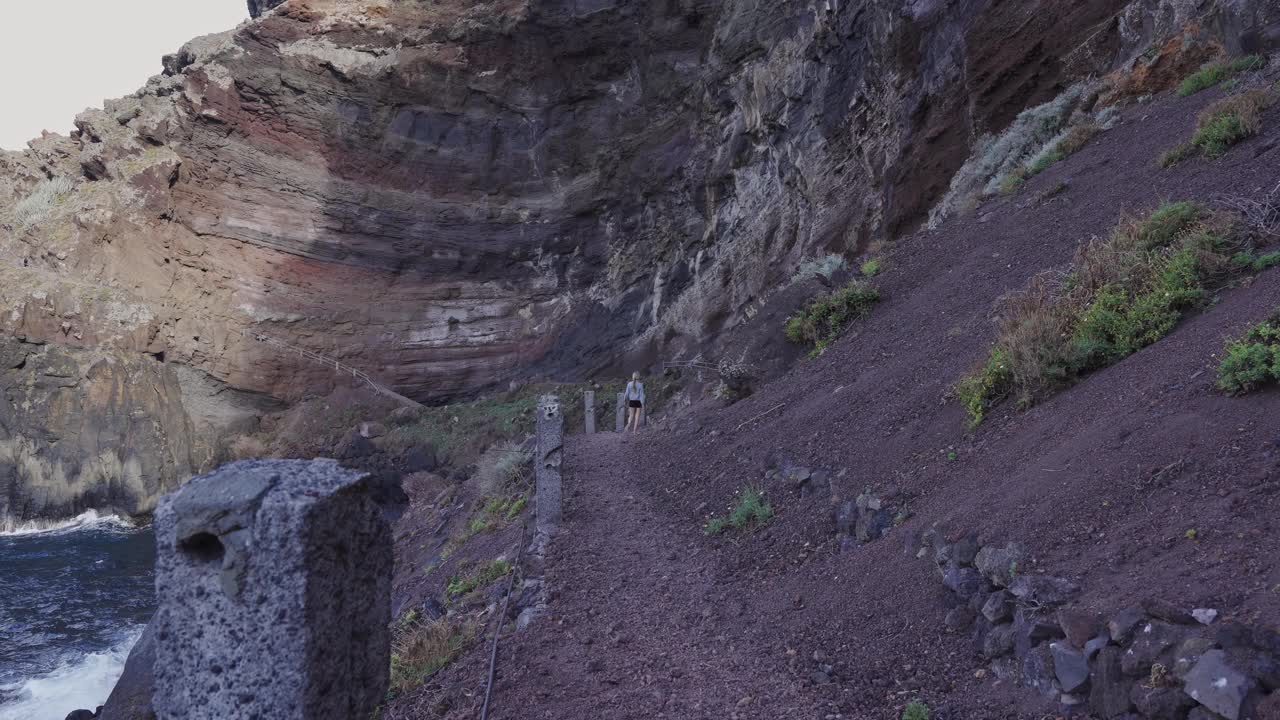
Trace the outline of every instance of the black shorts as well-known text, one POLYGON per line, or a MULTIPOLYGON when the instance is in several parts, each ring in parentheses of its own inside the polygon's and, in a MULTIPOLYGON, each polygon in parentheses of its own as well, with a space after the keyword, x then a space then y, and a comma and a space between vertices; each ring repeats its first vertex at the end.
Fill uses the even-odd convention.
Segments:
POLYGON ((629 400, 627 405, 631 408, 636 409, 640 409, 643 407, 643 403, 638 400, 629 400))

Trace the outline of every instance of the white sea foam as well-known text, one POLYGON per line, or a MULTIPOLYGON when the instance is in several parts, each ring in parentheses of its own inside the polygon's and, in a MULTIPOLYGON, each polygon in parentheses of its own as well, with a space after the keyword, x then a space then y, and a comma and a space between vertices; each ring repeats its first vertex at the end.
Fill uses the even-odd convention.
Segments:
POLYGON ((70 532, 86 529, 119 528, 126 529, 134 527, 127 519, 114 515, 100 515, 96 510, 89 510, 74 518, 61 520, 40 520, 18 521, 5 516, 0 516, 0 537, 6 537, 70 532))
POLYGON ((77 709, 93 709, 104 703, 121 674, 129 652, 142 634, 142 627, 137 627, 114 646, 103 652, 89 654, 66 662, 47 674, 27 680, 14 686, 3 688, 9 700, 0 705, 0 720, 64 720, 69 713, 77 709))

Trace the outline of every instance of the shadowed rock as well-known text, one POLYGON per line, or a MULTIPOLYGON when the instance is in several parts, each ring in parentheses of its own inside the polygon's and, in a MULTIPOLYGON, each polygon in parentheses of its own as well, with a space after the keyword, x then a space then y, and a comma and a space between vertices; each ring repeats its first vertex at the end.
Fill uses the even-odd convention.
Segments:
POLYGON ((156 583, 159 606, 156 616, 155 708, 160 719, 225 720, 260 717, 319 720, 369 717, 384 697, 388 685, 391 557, 390 529, 369 495, 364 474, 345 470, 332 460, 240 462, 197 478, 163 500, 156 514, 158 557, 156 583))

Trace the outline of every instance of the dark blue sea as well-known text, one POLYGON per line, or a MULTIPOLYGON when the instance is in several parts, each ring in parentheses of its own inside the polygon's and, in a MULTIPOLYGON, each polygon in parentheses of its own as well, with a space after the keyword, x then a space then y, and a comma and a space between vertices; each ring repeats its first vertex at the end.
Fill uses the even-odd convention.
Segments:
POLYGON ((154 609, 154 536, 149 528, 135 528, 114 518, 102 518, 90 513, 56 527, 0 526, 0 720, 63 720, 72 709, 93 709, 104 702, 119 675, 129 651, 154 609))

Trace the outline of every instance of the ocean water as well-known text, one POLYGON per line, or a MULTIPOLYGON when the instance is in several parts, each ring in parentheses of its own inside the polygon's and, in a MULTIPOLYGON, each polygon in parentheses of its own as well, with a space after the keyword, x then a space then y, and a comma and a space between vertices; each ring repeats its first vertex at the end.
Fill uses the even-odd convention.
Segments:
POLYGON ((135 528, 114 517, 102 517, 90 512, 63 524, 0 524, 0 720, 63 720, 72 709, 92 709, 105 701, 154 607, 154 538, 149 528, 135 528))

